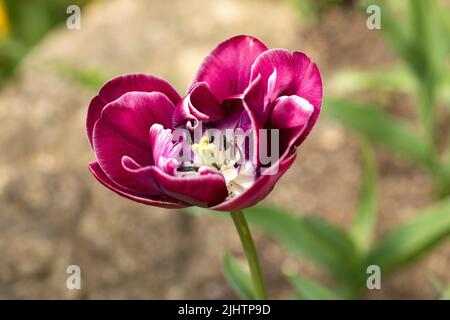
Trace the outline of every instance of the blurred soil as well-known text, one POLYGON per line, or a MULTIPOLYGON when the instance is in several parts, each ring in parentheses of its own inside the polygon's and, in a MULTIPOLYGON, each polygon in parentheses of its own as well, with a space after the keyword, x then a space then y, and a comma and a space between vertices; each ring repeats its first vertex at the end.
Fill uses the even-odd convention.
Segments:
MULTIPOLYGON (((148 299, 205 298, 210 299, 235 297, 224 280, 221 267, 221 254, 227 250, 242 258, 240 245, 231 221, 217 217, 192 215, 139 205, 117 196, 97 183, 87 170, 87 164, 94 158, 84 133, 84 119, 88 103, 94 92, 61 75, 57 66, 63 64, 79 68, 99 70, 112 74, 147 72, 167 78, 182 94, 203 58, 219 42, 233 35, 245 33, 257 36, 269 46, 305 51, 317 62, 323 73, 325 88, 331 72, 347 67, 376 68, 395 61, 381 41, 379 32, 366 29, 364 16, 351 10, 335 9, 325 14, 312 26, 303 25, 292 8, 278 1, 199 0, 181 1, 110 0, 96 2, 83 10, 81 31, 69 31, 63 26, 48 36, 24 61, 18 79, 0 90, 0 298, 144 298, 148 299), (80 265, 82 272, 82 290, 66 290, 66 267, 71 264, 80 265)), ((360 157, 356 137, 323 116, 310 138, 305 142, 293 167, 282 179, 268 198, 268 202, 293 209, 297 212, 319 216, 342 226, 348 226, 355 208, 360 178, 360 157)), ((380 179, 379 183, 380 205, 378 234, 388 231, 430 203, 430 182, 425 174, 410 164, 381 150, 377 150, 380 179)), ((450 281, 450 242, 417 264, 382 282, 382 290, 369 294, 369 298, 436 298, 428 278, 432 274, 443 280, 450 281)), ((285 298, 290 289, 280 272, 297 272, 321 279, 324 275, 311 264, 291 257, 272 240, 255 231, 257 243, 272 298, 285 298)), ((413 104, 406 96, 386 97, 402 113, 409 115, 413 104)))

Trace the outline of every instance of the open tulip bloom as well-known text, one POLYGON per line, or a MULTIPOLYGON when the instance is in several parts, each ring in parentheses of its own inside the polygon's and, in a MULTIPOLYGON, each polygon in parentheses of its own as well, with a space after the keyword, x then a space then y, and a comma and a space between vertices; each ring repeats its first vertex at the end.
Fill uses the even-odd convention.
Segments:
POLYGON ((189 87, 185 96, 181 97, 169 83, 153 75, 135 74, 120 76, 111 80, 104 85, 90 103, 86 123, 88 139, 96 155, 96 161, 89 164, 89 169, 98 181, 119 195, 144 204, 166 208, 178 208, 197 206, 215 210, 231 212, 249 261, 257 299, 266 297, 260 269, 254 246, 242 210, 254 205, 265 198, 278 180, 294 162, 297 148, 309 134, 319 115, 322 101, 322 85, 319 70, 309 57, 300 52, 291 53, 283 49, 269 49, 256 38, 249 36, 236 36, 221 43, 207 56, 189 87))

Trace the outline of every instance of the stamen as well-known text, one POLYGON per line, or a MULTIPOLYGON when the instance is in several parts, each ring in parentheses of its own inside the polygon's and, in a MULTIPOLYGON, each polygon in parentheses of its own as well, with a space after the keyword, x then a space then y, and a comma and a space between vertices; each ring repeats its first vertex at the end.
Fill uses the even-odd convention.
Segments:
POLYGON ((183 165, 178 168, 177 169, 178 172, 185 172, 198 171, 199 167, 191 165, 183 165))
POLYGON ((184 163, 176 170, 182 175, 187 175, 196 174, 200 167, 207 167, 212 168, 220 172, 223 176, 229 192, 228 200, 244 192, 253 182, 254 178, 250 172, 250 175, 243 170, 240 161, 243 157, 243 151, 231 140, 227 141, 227 138, 224 134, 221 146, 216 146, 213 137, 203 136, 198 143, 192 144, 192 150, 195 154, 192 162, 184 163))

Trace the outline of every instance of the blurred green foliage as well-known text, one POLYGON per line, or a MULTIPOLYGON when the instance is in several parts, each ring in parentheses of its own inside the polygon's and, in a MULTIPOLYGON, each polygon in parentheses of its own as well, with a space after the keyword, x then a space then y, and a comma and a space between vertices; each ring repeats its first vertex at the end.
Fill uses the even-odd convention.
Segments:
POLYGON ((438 294, 438 298, 441 300, 450 300, 450 283, 449 283, 446 285, 445 285, 438 279, 434 276, 430 276, 430 281, 434 287, 438 294))
MULTIPOLYGON (((294 297, 301 299, 354 299, 361 298, 367 289, 366 281, 369 276, 366 271, 368 266, 373 265, 379 266, 383 278, 397 271, 427 254, 450 236, 450 199, 443 200, 419 212, 415 218, 398 226, 373 242, 373 234, 376 221, 376 183, 374 161, 370 147, 363 143, 363 180, 361 188, 359 206, 352 225, 347 229, 342 229, 327 223, 321 219, 305 216, 298 216, 286 210, 265 206, 257 206, 246 210, 246 216, 250 223, 279 241, 290 253, 312 262, 328 273, 333 281, 330 287, 299 275, 286 275, 293 286, 295 293, 294 297)), ((230 264, 229 260, 224 266, 226 271, 230 264)), ((233 271, 241 274, 240 279, 244 279, 242 276, 243 271, 233 271)), ((232 268, 237 269, 236 260, 232 268)), ((239 287, 235 282, 232 287, 239 287)), ((442 295, 447 292, 442 289, 442 295)))
MULTIPOLYGON (((381 30, 388 44, 401 60, 401 65, 377 71, 358 70, 345 71, 336 75, 331 83, 332 90, 351 98, 330 99, 324 103, 327 114, 364 137, 362 148, 363 175, 358 207, 353 224, 347 229, 342 229, 315 218, 295 215, 286 210, 271 207, 257 206, 246 210, 246 216, 250 223, 276 239, 291 253, 314 263, 328 273, 333 282, 328 286, 299 275, 286 275, 294 288, 296 299, 359 299, 367 289, 367 266, 374 265, 379 266, 383 277, 397 271, 428 253, 450 237, 450 153, 450 145, 444 147, 438 143, 441 139, 438 123, 439 108, 450 105, 450 19, 449 8, 434 0, 403 0, 391 1, 380 0, 376 1, 359 1, 364 14, 368 5, 378 4, 381 9, 381 30), (433 179, 438 200, 429 207, 421 211, 412 219, 403 223, 373 242, 373 233, 377 218, 376 173, 374 159, 369 143, 380 144, 401 155, 427 170, 433 179), (353 94, 358 91, 399 92, 411 95, 416 103, 416 123, 411 123, 393 116, 375 103, 362 103, 355 101, 353 94)), ((435 282, 441 299, 449 299, 450 288, 435 282)), ((307 12, 313 5, 307 1, 298 0, 299 8, 307 12)), ((236 261, 232 264, 234 269, 239 265, 236 261)), ((309 10, 315 15, 318 10, 309 10)), ((228 260, 225 269, 230 265, 228 260)))
POLYGON ((255 292, 254 294, 253 284, 250 275, 242 268, 237 260, 230 255, 231 254, 225 253, 223 260, 223 267, 226 279, 233 289, 242 299, 251 300, 255 298, 255 292))
MULTIPOLYGON (((387 43, 402 61, 399 65, 376 71, 358 70, 346 70, 335 75, 330 86, 333 92, 345 98, 333 99, 325 103, 328 114, 346 126, 366 136, 372 141, 382 145, 397 153, 401 154, 428 171, 433 181, 436 197, 443 198, 450 195, 450 145, 442 145, 441 141, 448 141, 448 137, 443 137, 443 133, 438 126, 438 119, 441 108, 450 106, 450 6, 431 0, 405 0, 391 1, 379 0, 377 1, 361 1, 361 7, 364 12, 368 4, 378 4, 381 10, 381 31, 387 43), (393 117, 382 107, 373 103, 356 103, 352 95, 359 91, 389 93, 398 92, 408 94, 414 98, 416 119, 415 124, 393 117)), ((444 131, 445 136, 450 134, 444 131)))
MULTIPOLYGON (((378 265, 384 277, 404 267, 430 252, 450 236, 450 198, 445 198, 450 192, 450 148, 439 153, 436 124, 438 108, 444 105, 450 106, 450 75, 448 61, 450 45, 450 14, 434 1, 411 0, 385 1, 379 0, 369 4, 379 4, 382 9, 382 32, 388 42, 401 59, 403 63, 383 70, 348 70, 337 74, 331 81, 331 86, 334 91, 349 98, 330 99, 324 103, 326 113, 361 135, 362 180, 358 207, 350 228, 343 229, 316 218, 292 213, 286 210, 265 206, 257 206, 244 211, 250 223, 278 241, 292 254, 313 263, 328 273, 332 281, 324 284, 300 275, 285 275, 293 289, 295 299, 354 299, 362 297, 366 291, 367 269, 368 265, 378 265), (374 239, 374 231, 377 221, 377 191, 376 165, 371 143, 381 144, 429 171, 435 183, 437 193, 441 200, 418 212, 415 218, 403 223, 379 238, 374 239), (375 103, 356 102, 352 95, 357 91, 396 92, 412 95, 417 103, 417 123, 411 123, 393 116, 375 103)), ((224 254, 223 266, 226 279, 239 296, 245 299, 252 299, 254 295, 251 279, 239 262, 229 254, 224 254)), ((97 90, 108 77, 96 71, 80 70, 65 66, 58 66, 58 70, 80 84, 97 90)), ((298 5, 310 5, 314 14, 343 1, 318 1, 296 0, 298 5)), ((439 284, 439 291, 441 299, 450 299, 450 288, 439 284)), ((192 213, 207 211, 197 208, 185 209, 192 213)))
POLYGON ((294 297, 295 298, 301 297, 299 298, 306 300, 339 300, 343 298, 340 294, 335 292, 329 288, 319 283, 305 277, 298 275, 287 276, 295 290, 294 297))
POLYGON ((450 285, 449 285, 441 292, 440 299, 443 300, 450 300, 450 285))
POLYGON ((288 0, 297 10, 300 14, 302 19, 311 22, 316 22, 319 15, 337 6, 352 6, 355 1, 353 0, 288 0))
POLYGON ((3 14, 7 30, 1 37, 0 44, 0 81, 3 81, 13 75, 18 64, 28 51, 42 39, 45 34, 55 26, 66 21, 68 15, 65 11, 69 5, 74 4, 82 6, 90 0, 0 0, 0 16, 3 14))
MULTIPOLYGON (((372 149, 368 142, 363 139, 361 144, 362 164, 362 181, 359 196, 359 202, 352 225, 345 229, 335 226, 317 218, 305 215, 298 215, 284 209, 260 205, 244 210, 249 223, 280 242, 290 254, 312 262, 327 273, 333 281, 329 286, 300 275, 286 275, 294 290, 294 298, 303 299, 357 299, 362 297, 367 290, 368 266, 373 265, 379 266, 383 278, 401 269, 427 254, 450 237, 450 198, 438 202, 422 210, 412 219, 401 224, 374 241, 374 231, 377 221, 377 190, 376 167, 372 149)), ((224 267, 226 278, 239 296, 245 299, 251 299, 252 295, 249 291, 251 287, 251 280, 237 260, 227 254, 224 259, 224 267)), ((196 213, 208 211, 204 209, 194 208, 186 211, 196 213)), ((443 297, 447 291, 441 289, 443 297)))

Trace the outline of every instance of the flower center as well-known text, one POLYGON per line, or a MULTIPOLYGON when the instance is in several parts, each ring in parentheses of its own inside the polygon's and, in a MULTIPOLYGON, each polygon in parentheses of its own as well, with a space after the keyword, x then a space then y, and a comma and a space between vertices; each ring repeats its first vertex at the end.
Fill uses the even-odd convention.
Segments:
POLYGON ((192 150, 194 153, 194 162, 200 166, 206 166, 211 167, 220 171, 221 169, 221 165, 217 163, 216 159, 217 157, 217 149, 214 143, 209 143, 209 138, 205 136, 201 138, 200 142, 192 145, 192 150))
POLYGON ((223 141, 211 142, 209 137, 203 136, 198 143, 192 145, 193 158, 191 163, 185 163, 177 170, 180 175, 193 174, 197 173, 198 169, 202 167, 212 168, 220 172, 224 178, 229 194, 228 200, 242 193, 253 184, 254 178, 253 170, 249 170, 249 165, 241 162, 243 159, 242 154, 238 146, 231 141, 227 140, 226 136, 223 137, 223 141))

